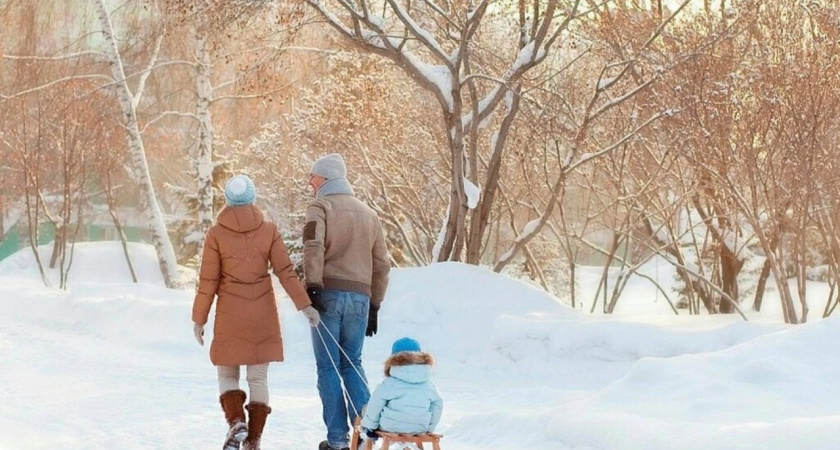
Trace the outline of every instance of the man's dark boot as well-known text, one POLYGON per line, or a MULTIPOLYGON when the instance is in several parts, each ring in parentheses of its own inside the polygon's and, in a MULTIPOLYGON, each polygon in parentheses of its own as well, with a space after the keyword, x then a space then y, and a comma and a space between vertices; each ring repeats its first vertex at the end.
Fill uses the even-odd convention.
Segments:
POLYGON ((319 446, 319 450, 349 450, 349 447, 342 447, 340 448, 332 447, 326 440, 321 442, 319 446))
POLYGON ((243 440, 247 437, 248 429, 245 423, 246 418, 243 406, 247 397, 243 390, 233 390, 226 392, 220 396, 220 402, 225 415, 226 420, 229 426, 224 445, 222 450, 240 450, 240 446, 243 440))
POLYGON ((262 403, 256 402, 251 402, 246 407, 249 413, 248 430, 248 436, 244 443, 243 450, 261 450, 260 443, 261 437, 266 421, 267 417, 271 412, 271 408, 262 403))

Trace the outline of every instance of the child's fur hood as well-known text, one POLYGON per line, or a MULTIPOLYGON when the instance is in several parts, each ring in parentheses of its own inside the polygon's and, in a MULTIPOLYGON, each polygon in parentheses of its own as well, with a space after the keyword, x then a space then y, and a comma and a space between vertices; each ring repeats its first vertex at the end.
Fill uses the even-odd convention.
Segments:
POLYGON ((385 362, 385 367, 384 372, 386 376, 390 376, 390 368, 397 366, 420 365, 425 365, 434 366, 434 359, 431 354, 424 352, 400 352, 390 356, 385 362))

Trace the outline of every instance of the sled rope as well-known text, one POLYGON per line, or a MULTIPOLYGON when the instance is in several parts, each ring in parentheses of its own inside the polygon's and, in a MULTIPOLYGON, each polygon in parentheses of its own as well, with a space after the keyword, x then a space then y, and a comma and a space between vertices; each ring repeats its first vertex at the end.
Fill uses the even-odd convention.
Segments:
MULTIPOLYGON (((351 360, 333 335, 325 325, 324 327, 322 321, 316 328, 320 339, 326 350, 328 348, 321 330, 322 325, 325 331, 336 345, 341 353, 350 362, 351 360)), ((354 404, 344 383, 340 381, 340 385, 345 396, 350 404, 356 417, 360 416, 360 413, 354 404)), ((326 352, 334 369, 340 380, 341 380, 341 374, 337 364, 330 352, 326 352)), ((351 362, 353 369, 362 381, 369 391, 370 387, 368 384, 366 379, 356 367, 356 365, 351 362)))

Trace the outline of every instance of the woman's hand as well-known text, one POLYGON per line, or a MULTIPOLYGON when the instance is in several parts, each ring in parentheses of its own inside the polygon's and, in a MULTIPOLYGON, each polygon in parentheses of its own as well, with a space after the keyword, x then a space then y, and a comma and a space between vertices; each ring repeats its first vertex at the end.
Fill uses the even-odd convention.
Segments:
POLYGON ((204 332, 204 325, 200 325, 196 323, 194 323, 194 329, 193 329, 195 337, 200 346, 204 347, 204 338, 203 340, 204 332))

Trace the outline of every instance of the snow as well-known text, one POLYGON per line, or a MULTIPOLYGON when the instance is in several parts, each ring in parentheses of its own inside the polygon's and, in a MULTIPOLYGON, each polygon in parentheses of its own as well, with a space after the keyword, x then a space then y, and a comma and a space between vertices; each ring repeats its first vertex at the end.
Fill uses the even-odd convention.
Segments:
MULTIPOLYGON (((400 53, 405 63, 413 68, 423 78, 437 90, 444 100, 446 109, 451 112, 454 107, 454 101, 452 95, 452 88, 453 84, 452 75, 449 69, 444 65, 434 65, 426 63, 410 51, 403 49, 400 53)), ((362 38, 370 44, 383 49, 387 48, 381 35, 369 30, 362 30, 362 38)), ((389 45, 393 48, 400 48, 402 45, 400 39, 386 36, 389 45)))
POLYGON ((415 35, 434 53, 440 55, 444 55, 445 53, 433 35, 418 25, 403 7, 400 2, 391 2, 391 6, 393 7, 396 14, 409 30, 415 35))
POLYGON ((539 225, 542 220, 542 216, 537 218, 530 221, 524 226, 522 231, 517 239, 520 240, 526 236, 533 234, 537 229, 539 225))
MULTIPOLYGON (((647 280, 632 278, 614 316, 585 314, 525 282, 459 263, 439 263, 422 268, 396 268, 380 314, 380 333, 365 342, 364 363, 372 386, 382 381, 382 364, 394 339, 410 335, 437 358, 433 378, 446 403, 440 428, 446 450, 545 448, 549 449, 835 449, 840 438, 840 363, 833 357, 840 332, 838 318, 818 319, 800 326, 782 325, 770 294, 763 313, 751 312, 749 323, 733 315, 697 316, 673 315, 647 280)), ((226 427, 218 402, 215 372, 204 349, 194 342, 190 320, 193 290, 164 289, 153 247, 134 243, 130 248, 141 283, 131 284, 119 243, 78 244, 68 291, 44 287, 27 249, 0 262, 0 449, 104 449, 219 448, 226 427)), ((308 324, 278 288, 286 361, 271 365, 269 377, 272 410, 264 435, 264 448, 313 449, 324 438, 308 324)), ((580 301, 591 302, 601 267, 579 267, 580 301)), ((640 269, 668 288, 673 279, 673 268, 661 263, 640 269)), ((823 295, 816 282, 809 282, 809 293, 823 295)))
POLYGON ((464 177, 464 188, 467 199, 468 208, 473 209, 477 206, 480 198, 480 188, 473 183, 468 179, 464 177))
POLYGON ((21 219, 25 211, 25 205, 21 202, 10 207, 6 212, 0 212, 0 214, 6 214, 3 220, 3 234, 9 233, 12 227, 16 226, 21 219))
MULTIPOLYGON (((517 243, 533 235, 539 226, 542 219, 543 218, 539 217, 532 220, 527 223, 519 234, 513 241, 517 243)), ((515 249, 515 246, 511 246, 499 259, 499 261, 503 261, 509 259, 512 255, 515 249)))
POLYGON ((454 107, 454 101, 452 95, 452 77, 451 73, 447 67, 443 65, 431 65, 423 62, 411 52, 403 51, 402 53, 407 61, 430 83, 435 86, 438 91, 443 97, 446 104, 447 111, 452 111, 454 107))
POLYGON ((451 208, 451 202, 450 205, 447 209, 447 214, 441 223, 441 224, 432 252, 432 261, 437 261, 439 257, 441 250, 443 246, 443 242, 446 236, 446 232, 447 224, 449 220, 449 212, 451 208))
POLYGON ((605 89, 609 87, 616 82, 616 78, 612 77, 607 77, 609 78, 603 78, 598 81, 596 89, 600 91, 605 89))
POLYGON ((372 15, 367 16, 367 20, 375 27, 381 29, 384 25, 384 17, 373 14, 370 14, 372 15))
POLYGON ((510 74, 514 73, 532 61, 534 56, 534 51, 536 43, 535 41, 531 41, 520 50, 515 61, 512 66, 508 71, 509 75, 510 74))
MULTIPOLYGON (((68 285, 96 283, 131 283, 130 271, 122 249, 119 243, 111 242, 87 242, 75 244, 72 262, 68 276, 68 285)), ((138 282, 155 285, 163 283, 163 279, 157 260, 156 252, 152 246, 135 243, 128 243, 128 250, 138 278, 138 282), (137 264, 137 262, 152 260, 151 264, 137 264)), ((26 248, 0 261, 0 279, 7 278, 33 280, 40 283, 41 279, 32 250, 26 248)), ((47 268, 52 251, 52 244, 39 246, 39 255, 49 278, 57 287, 60 275, 58 267, 54 269, 47 268)))

